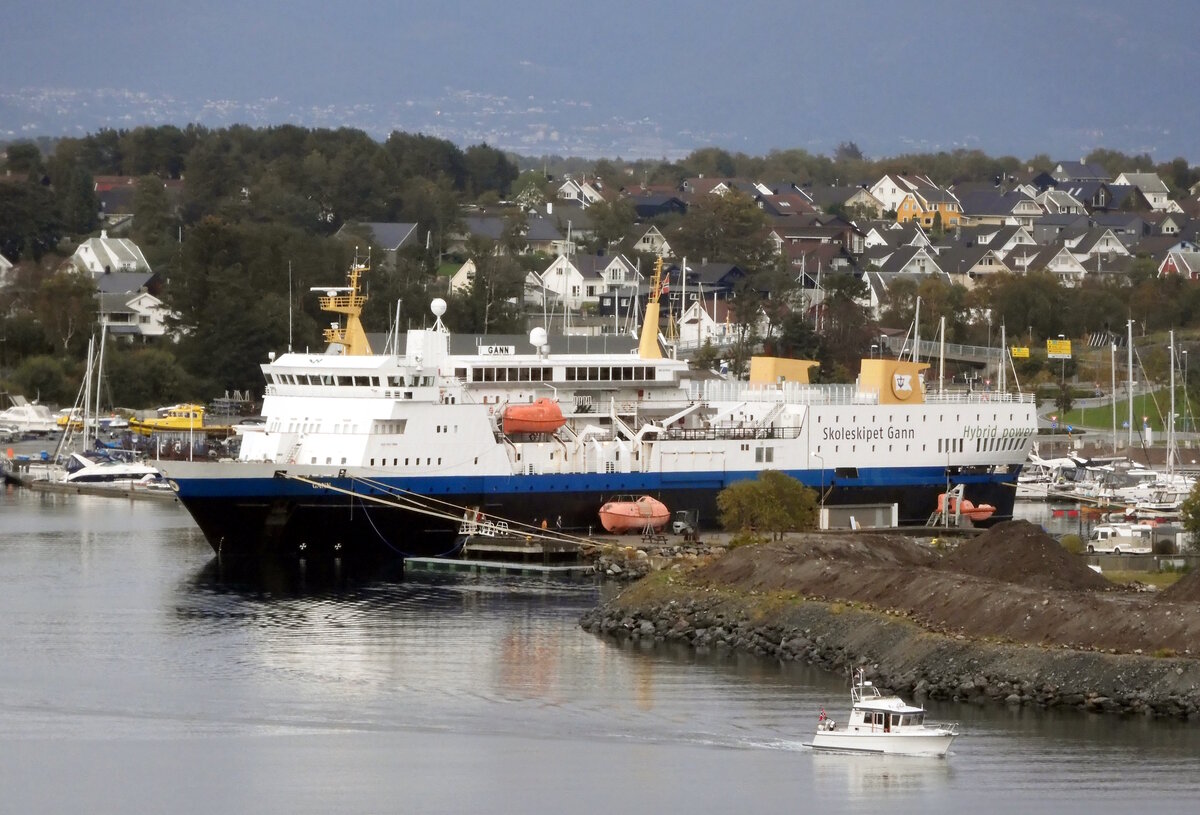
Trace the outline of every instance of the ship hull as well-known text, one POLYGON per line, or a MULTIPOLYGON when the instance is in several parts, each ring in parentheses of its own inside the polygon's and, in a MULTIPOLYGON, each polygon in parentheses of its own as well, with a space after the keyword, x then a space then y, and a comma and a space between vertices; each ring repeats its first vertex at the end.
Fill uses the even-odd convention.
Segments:
MULTIPOLYGON (((330 475, 303 469, 277 470, 259 465, 257 473, 238 474, 254 464, 177 464, 168 473, 180 499, 196 521, 215 551, 222 556, 330 556, 395 557, 454 555, 459 520, 466 508, 478 509, 493 520, 504 520, 517 530, 522 523, 535 530, 545 521, 577 534, 601 533, 600 507, 616 493, 647 494, 664 503, 669 510, 697 509, 702 529, 718 527, 717 494, 728 484, 755 477, 756 473, 611 473, 605 474, 402 478, 337 471, 330 475), (413 507, 433 509, 438 515, 425 514, 413 507)), ((799 471, 787 473, 816 490, 824 488, 826 505, 898 504, 901 525, 925 524, 945 487, 945 468, 920 468, 859 470, 854 478, 822 478, 821 471, 799 471)), ((1016 467, 1010 472, 954 476, 972 501, 996 506, 991 523, 1012 518, 1016 467)))

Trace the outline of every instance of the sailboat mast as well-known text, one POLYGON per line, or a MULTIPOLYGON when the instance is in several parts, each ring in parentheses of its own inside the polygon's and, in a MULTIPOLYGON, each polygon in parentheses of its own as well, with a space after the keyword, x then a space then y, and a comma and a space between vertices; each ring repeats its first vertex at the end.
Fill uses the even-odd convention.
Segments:
POLYGON ((1175 422, 1175 369, 1176 363, 1174 337, 1174 331, 1170 330, 1169 335, 1170 383, 1169 418, 1167 429, 1167 443, 1166 468, 1168 475, 1174 471, 1174 459, 1176 455, 1175 422))
POLYGON ((1113 441, 1113 454, 1116 455, 1117 449, 1117 417, 1116 394, 1116 366, 1115 357, 1117 346, 1113 341, 1110 346, 1111 352, 1110 351, 1111 360, 1110 364, 1111 372, 1112 427, 1113 441))
POLYGON ((1131 449, 1133 445, 1134 423, 1133 369, 1133 350, 1132 319, 1127 320, 1127 353, 1128 357, 1127 361, 1128 393, 1128 444, 1131 449))
MULTIPOLYGON (((95 435, 98 440, 99 436, 99 424, 101 397, 101 387, 107 323, 102 321, 101 326, 100 342, 97 357, 97 363, 95 369, 95 385, 96 391, 94 403, 95 407, 92 417, 92 421, 96 422, 96 431, 95 435)), ((87 422, 86 411, 85 408, 85 426, 87 422)))

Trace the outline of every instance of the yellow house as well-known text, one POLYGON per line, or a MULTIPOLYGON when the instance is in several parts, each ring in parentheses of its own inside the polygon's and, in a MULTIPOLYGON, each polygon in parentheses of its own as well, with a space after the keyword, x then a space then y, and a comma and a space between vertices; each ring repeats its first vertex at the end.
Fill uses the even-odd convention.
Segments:
POLYGON ((937 188, 926 191, 913 191, 906 195, 897 209, 897 223, 915 221, 925 228, 933 227, 936 213, 940 215, 942 229, 949 229, 957 226, 962 222, 963 217, 959 203, 953 195, 937 188))

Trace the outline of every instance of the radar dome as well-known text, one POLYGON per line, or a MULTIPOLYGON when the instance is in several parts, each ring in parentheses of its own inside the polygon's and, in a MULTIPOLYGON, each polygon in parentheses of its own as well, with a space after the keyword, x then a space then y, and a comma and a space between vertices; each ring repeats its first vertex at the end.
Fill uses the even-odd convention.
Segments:
POLYGON ((538 348, 540 348, 547 344, 548 338, 545 328, 541 327, 535 327, 530 331, 529 338, 530 344, 538 348))
POLYGON ((435 298, 430 305, 431 312, 437 317, 439 318, 445 314, 447 307, 446 301, 441 298, 435 298))

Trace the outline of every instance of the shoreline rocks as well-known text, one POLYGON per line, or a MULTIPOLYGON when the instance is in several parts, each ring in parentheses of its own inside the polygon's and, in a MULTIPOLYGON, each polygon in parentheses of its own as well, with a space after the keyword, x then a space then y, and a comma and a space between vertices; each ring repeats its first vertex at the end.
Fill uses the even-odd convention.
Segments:
POLYGON ((730 649, 780 661, 801 661, 838 672, 861 665, 876 684, 915 699, 945 699, 977 704, 1001 704, 1187 719, 1200 718, 1200 662, 1193 659, 1077 650, 1064 646, 1001 643, 927 631, 902 615, 845 604, 763 592, 741 592, 717 589, 657 575, 583 615, 579 624, 592 633, 637 641, 686 643, 698 649, 730 649))

